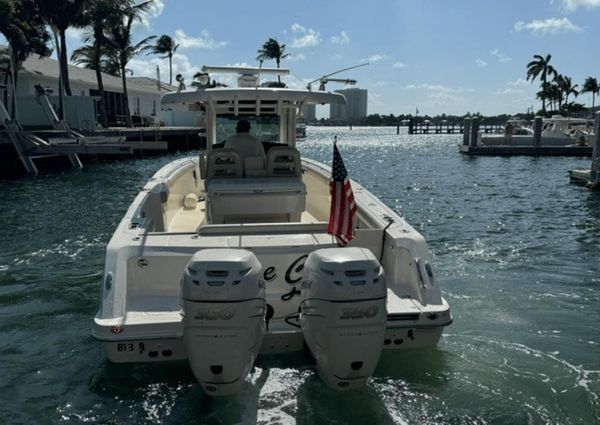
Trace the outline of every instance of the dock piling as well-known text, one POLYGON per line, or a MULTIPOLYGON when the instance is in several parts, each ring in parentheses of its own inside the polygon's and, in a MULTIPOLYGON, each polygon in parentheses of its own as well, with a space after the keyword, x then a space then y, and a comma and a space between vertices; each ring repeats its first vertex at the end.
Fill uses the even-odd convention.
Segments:
POLYGON ((470 142, 470 146, 477 146, 478 142, 479 130, 479 117, 473 117, 471 121, 470 142))
POLYGON ((464 147, 469 145, 470 138, 471 118, 466 118, 464 119, 463 132, 463 143, 464 147))
POLYGON ((533 135, 533 144, 536 148, 541 146, 542 132, 542 117, 536 116, 534 120, 533 127, 534 134, 533 135))

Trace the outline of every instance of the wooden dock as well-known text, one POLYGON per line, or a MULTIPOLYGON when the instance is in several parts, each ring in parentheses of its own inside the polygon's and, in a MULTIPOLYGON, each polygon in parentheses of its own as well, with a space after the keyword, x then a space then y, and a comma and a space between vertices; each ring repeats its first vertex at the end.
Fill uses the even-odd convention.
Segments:
MULTIPOLYGON (((420 122, 416 123, 408 121, 410 122, 400 125, 408 128, 408 134, 413 135, 421 134, 425 135, 430 134, 464 134, 464 123, 442 123, 420 122)), ((479 131, 486 134, 498 133, 503 131, 503 126, 496 124, 484 124, 480 126, 479 131)))
MULTIPOLYGON (((441 125, 435 125, 419 124, 412 128, 412 130, 409 126, 409 134, 464 134, 464 126, 462 125, 447 124, 441 125)), ((499 125, 493 125, 484 125, 480 126, 480 132, 488 134, 498 133, 502 131, 503 127, 499 125)))
POLYGON ((510 146, 506 145, 500 146, 480 146, 460 145, 459 150, 463 154, 475 156, 562 156, 571 157, 592 156, 592 148, 585 146, 510 146))
POLYGON ((459 145, 459 152, 466 155, 477 156, 564 156, 571 157, 592 156, 593 152, 593 148, 589 146, 568 145, 564 146, 558 146, 544 145, 542 135, 542 117, 535 117, 533 127, 534 132, 531 145, 500 145, 486 146, 480 144, 480 137, 481 133, 478 117, 465 119, 463 138, 462 145, 459 145))
POLYGON ((196 127, 149 127, 127 128, 116 128, 98 129, 86 135, 92 136, 115 137, 124 137, 127 144, 131 146, 135 151, 154 150, 161 150, 169 152, 206 148, 206 137, 204 128, 196 127))

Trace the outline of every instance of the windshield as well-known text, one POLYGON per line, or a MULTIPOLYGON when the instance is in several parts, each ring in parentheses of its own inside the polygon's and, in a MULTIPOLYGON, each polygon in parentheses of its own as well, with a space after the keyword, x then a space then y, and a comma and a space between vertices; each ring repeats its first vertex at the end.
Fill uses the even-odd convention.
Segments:
POLYGON ((221 115, 217 116, 216 125, 216 130, 217 134, 216 143, 223 143, 230 137, 236 134, 236 126, 239 120, 247 120, 250 124, 250 134, 257 138, 262 142, 279 142, 280 117, 276 115, 262 115, 258 116, 252 115, 242 115, 236 116, 232 115, 221 115))

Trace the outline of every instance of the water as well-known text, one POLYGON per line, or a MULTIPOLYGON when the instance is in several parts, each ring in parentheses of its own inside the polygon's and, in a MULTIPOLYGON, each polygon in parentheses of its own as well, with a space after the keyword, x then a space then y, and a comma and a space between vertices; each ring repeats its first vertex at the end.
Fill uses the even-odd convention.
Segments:
POLYGON ((336 393, 324 387, 302 354, 262 358, 242 395, 216 400, 204 395, 185 362, 167 364, 116 365, 108 363, 90 334, 101 279, 105 245, 139 188, 160 166, 182 155, 87 165, 84 170, 1 183, 0 222, 4 224, 0 239, 0 423, 17 424, 44 423, 193 423, 218 424, 246 423, 517 424, 600 424, 600 195, 568 183, 567 170, 589 166, 589 158, 465 158, 458 153, 459 136, 397 136, 394 128, 308 128, 309 138, 299 145, 305 155, 328 163, 331 159, 333 134, 340 136, 339 146, 351 176, 375 193, 425 235, 434 254, 438 277, 455 319, 436 348, 385 354, 367 388, 349 393, 336 393))

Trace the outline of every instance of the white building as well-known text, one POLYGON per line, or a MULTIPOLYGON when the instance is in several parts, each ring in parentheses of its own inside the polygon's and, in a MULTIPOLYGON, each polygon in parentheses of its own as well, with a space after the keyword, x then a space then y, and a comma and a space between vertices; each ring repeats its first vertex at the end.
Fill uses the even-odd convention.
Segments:
MULTIPOLYGON (((19 118, 23 125, 44 125, 45 116, 35 101, 35 85, 40 84, 52 90, 54 94, 50 99, 54 106, 58 106, 59 64, 57 60, 50 58, 40 58, 36 55, 32 55, 23 64, 18 72, 17 91, 19 118)), ((151 117, 164 121, 166 125, 194 125, 197 112, 185 117, 179 117, 179 123, 174 123, 175 117, 171 111, 163 114, 161 110, 161 97, 164 93, 177 90, 177 87, 146 77, 127 77, 127 85, 130 115, 140 118, 135 121, 150 121, 151 117)), ((65 97, 65 111, 67 123, 74 128, 84 129, 95 126, 99 119, 96 101, 99 97, 95 70, 69 65, 69 80, 73 97, 65 97)), ((122 125, 126 122, 123 91, 121 78, 102 73, 110 126, 122 125)))
POLYGON ((367 117, 367 110, 368 90, 357 88, 351 88, 347 89, 342 89, 334 91, 342 94, 346 97, 347 104, 330 104, 330 120, 349 121, 362 118, 367 117))
POLYGON ((312 104, 308 104, 310 105, 305 105, 302 110, 303 120, 304 122, 308 123, 312 123, 316 121, 316 105, 312 104))

